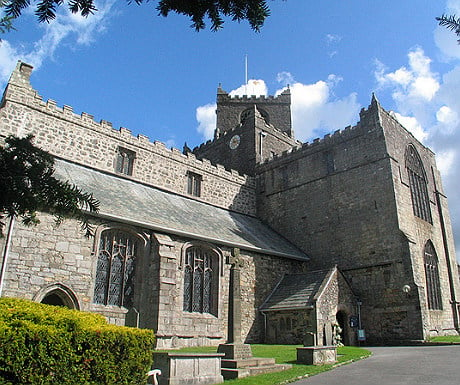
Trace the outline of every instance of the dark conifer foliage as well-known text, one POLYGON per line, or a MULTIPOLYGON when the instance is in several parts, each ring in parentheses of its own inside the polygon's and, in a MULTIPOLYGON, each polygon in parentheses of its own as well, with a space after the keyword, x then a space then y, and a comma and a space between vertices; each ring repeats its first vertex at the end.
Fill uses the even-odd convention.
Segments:
MULTIPOLYGON (((247 20, 253 30, 259 31, 265 20, 270 14, 266 0, 159 0, 156 9, 159 13, 159 15, 166 16, 171 12, 184 15, 189 17, 192 23, 192 27, 198 31, 206 28, 205 20, 208 18, 211 24, 210 29, 214 31, 221 29, 224 23, 223 17, 228 17, 235 21, 247 20)), ((39 22, 48 22, 52 20, 56 17, 56 8, 65 4, 64 0, 41 0, 36 4, 35 13, 39 22)), ((0 0, 0 6, 4 7, 5 11, 5 16, 10 19, 19 17, 24 9, 30 5, 30 0, 0 0)), ((67 6, 71 12, 87 16, 97 11, 93 0, 67 0, 67 6)), ((150 0, 126 0, 130 3, 133 2, 140 4, 148 2, 150 0)))
MULTIPOLYGON (((441 17, 437 17, 436 19, 439 23, 440 26, 444 26, 455 33, 459 38, 460 36, 460 18, 456 18, 456 15, 442 15, 441 17)), ((460 43, 460 38, 458 41, 459 45, 460 43)))
POLYGON ((5 139, 5 146, 0 148, 0 233, 2 233, 4 225, 3 220, 7 217, 20 217, 25 225, 37 224, 40 222, 37 216, 37 211, 46 212, 54 215, 57 226, 66 218, 75 218, 81 223, 81 227, 88 237, 93 233, 89 222, 88 212, 98 212, 99 203, 92 194, 81 191, 78 187, 67 182, 59 180, 53 176, 54 172, 54 159, 52 155, 32 144, 33 136, 21 138, 10 136, 5 139))

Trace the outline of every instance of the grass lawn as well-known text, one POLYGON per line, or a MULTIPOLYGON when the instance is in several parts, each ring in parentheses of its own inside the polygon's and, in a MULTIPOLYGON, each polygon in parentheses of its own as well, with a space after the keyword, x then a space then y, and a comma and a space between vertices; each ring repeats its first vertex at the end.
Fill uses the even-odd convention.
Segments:
MULTIPOLYGON (((327 365, 317 366, 296 364, 296 348, 301 345, 257 345, 251 345, 252 351, 254 357, 270 357, 275 358, 277 363, 288 363, 294 365, 291 369, 279 372, 263 374, 255 376, 248 377, 241 379, 225 381, 225 384, 232 385, 272 385, 291 382, 307 376, 316 374, 331 369, 336 365, 327 365)), ((368 350, 356 347, 345 346, 338 348, 338 363, 344 363, 354 361, 367 357, 371 354, 368 350)), ((203 347, 199 348, 189 348, 181 349, 182 352, 215 352, 217 347, 203 347)))
POLYGON ((456 335, 458 336, 439 336, 430 338, 429 341, 434 342, 454 343, 460 343, 460 336, 456 335))

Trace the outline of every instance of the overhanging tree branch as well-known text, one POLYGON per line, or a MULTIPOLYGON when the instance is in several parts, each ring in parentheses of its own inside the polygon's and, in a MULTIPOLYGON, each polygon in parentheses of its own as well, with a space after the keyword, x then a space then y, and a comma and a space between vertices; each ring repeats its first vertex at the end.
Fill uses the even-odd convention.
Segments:
MULTIPOLYGON (((435 17, 438 22, 440 26, 443 26, 452 31, 459 37, 460 37, 460 18, 456 18, 456 16, 454 15, 443 15, 440 17, 435 17)), ((460 39, 457 39, 458 43, 460 44, 460 39)))
POLYGON ((54 177, 54 159, 52 155, 45 151, 34 146, 32 142, 33 137, 29 135, 23 139, 12 136, 6 138, 4 147, 0 149, 0 204, 0 234, 3 234, 4 224, 2 220, 6 217, 19 217, 25 225, 34 225, 40 222, 37 216, 37 212, 46 212, 54 216, 57 226, 66 218, 73 218, 78 220, 86 236, 92 236, 92 227, 89 221, 89 214, 98 212, 99 203, 91 193, 84 192, 77 187, 66 181, 62 181, 54 177))
MULTIPOLYGON (((207 28, 206 27, 205 19, 209 19, 211 23, 211 30, 216 31, 222 28, 224 23, 223 17, 229 17, 231 20, 239 22, 243 20, 247 20, 254 31, 259 31, 263 25, 266 18, 271 14, 266 0, 159 0, 156 9, 159 14, 166 17, 171 12, 188 16, 192 22, 192 27, 197 31, 207 28)), ((77 13, 83 16, 87 16, 97 11, 97 10, 92 0, 67 0, 67 2, 60 0, 41 0, 36 4, 35 13, 39 22, 51 22, 56 16, 57 8, 66 3, 69 10, 73 13, 77 13)), ((30 5, 30 0, 0 0, 0 7, 4 8, 6 17, 10 20, 19 17, 22 13, 24 9, 30 5)), ((139 5, 149 1, 150 0, 127 0, 129 3, 134 2, 139 5)))

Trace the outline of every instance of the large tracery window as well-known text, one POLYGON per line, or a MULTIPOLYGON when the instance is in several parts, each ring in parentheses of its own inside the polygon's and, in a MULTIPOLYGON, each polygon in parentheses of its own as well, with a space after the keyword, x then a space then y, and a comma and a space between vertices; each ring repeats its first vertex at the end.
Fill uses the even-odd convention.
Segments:
POLYGON ((101 233, 99 246, 94 297, 94 302, 99 304, 123 306, 128 308, 133 306, 134 282, 134 276, 136 261, 136 255, 139 253, 140 245, 138 238, 131 234, 120 230, 112 229, 114 230, 106 230, 101 233))
POLYGON ((408 175, 412 201, 414 215, 432 224, 432 221, 427 186, 427 180, 425 171, 419 155, 413 145, 409 145, 406 151, 406 167, 408 175))
POLYGON ((215 252, 201 247, 193 246, 186 249, 184 260, 184 300, 183 307, 184 311, 191 312, 208 313, 217 316, 217 303, 218 295, 217 291, 218 271, 218 258, 215 252))
POLYGON ((424 260, 426 283, 426 287, 428 306, 429 309, 438 310, 442 310, 442 303, 440 286, 438 266, 438 259, 433 245, 431 241, 428 241, 425 246, 424 253, 424 260))

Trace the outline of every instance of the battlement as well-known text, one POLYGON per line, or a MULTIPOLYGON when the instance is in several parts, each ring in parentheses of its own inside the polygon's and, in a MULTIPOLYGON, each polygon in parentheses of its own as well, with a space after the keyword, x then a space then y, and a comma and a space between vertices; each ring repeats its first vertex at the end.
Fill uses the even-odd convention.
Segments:
POLYGON ((93 115, 86 112, 79 114, 75 113, 72 106, 66 105, 59 107, 56 101, 52 99, 44 100, 32 87, 30 83, 30 76, 33 67, 23 62, 19 62, 10 79, 8 92, 4 97, 9 100, 15 101, 16 97, 14 87, 27 88, 31 94, 27 104, 30 107, 36 110, 58 119, 67 121, 119 140, 121 140, 138 149, 142 149, 164 155, 166 157, 176 159, 182 161, 191 161, 195 167, 200 168, 200 165, 204 165, 209 172, 212 169, 221 176, 233 180, 237 179, 239 183, 251 183, 248 176, 239 174, 237 170, 227 170, 222 165, 213 164, 208 160, 205 159, 201 160, 196 158, 195 155, 190 153, 185 155, 179 149, 173 148, 167 148, 163 142, 157 141, 150 141, 149 137, 143 134, 133 135, 130 129, 123 127, 115 129, 110 121, 102 119, 99 122, 95 120, 93 115))
POLYGON ((290 106, 291 100, 291 95, 289 87, 277 96, 270 95, 268 96, 262 95, 256 96, 258 95, 231 95, 221 88, 220 84, 217 91, 217 99, 218 103, 225 103, 226 101, 233 102, 248 102, 255 103, 253 102, 262 103, 268 103, 289 104, 290 106))
POLYGON ((268 166, 274 166, 280 163, 292 160, 307 153, 324 150, 327 147, 331 147, 367 132, 372 125, 369 124, 371 120, 373 124, 380 123, 380 113, 383 112, 391 116, 391 115, 380 106, 374 96, 371 103, 367 109, 362 109, 360 113, 360 120, 355 126, 348 126, 343 129, 339 129, 331 133, 327 133, 321 138, 316 138, 311 142, 305 142, 300 146, 294 147, 290 150, 285 151, 281 154, 268 158, 262 160, 261 165, 268 166))
POLYGON ((178 194, 189 196, 187 186, 189 173, 199 174, 202 179, 202 188, 200 196, 193 199, 254 216, 255 210, 255 181, 253 177, 240 174, 237 170, 227 169, 222 165, 212 163, 206 159, 199 159, 192 153, 184 154, 178 148, 167 148, 165 144, 159 141, 150 141, 148 136, 140 134, 135 136, 130 129, 123 127, 115 129, 109 120, 96 121, 93 115, 85 112, 78 115, 70 105, 60 107, 54 99, 44 100, 30 84, 30 76, 31 66, 19 62, 11 77, 4 94, 0 114, 3 123, 2 132, 6 135, 21 135, 32 134, 36 145, 61 158, 160 188, 178 194), (132 155, 132 171, 127 176, 116 168, 121 151, 127 151, 132 155))

